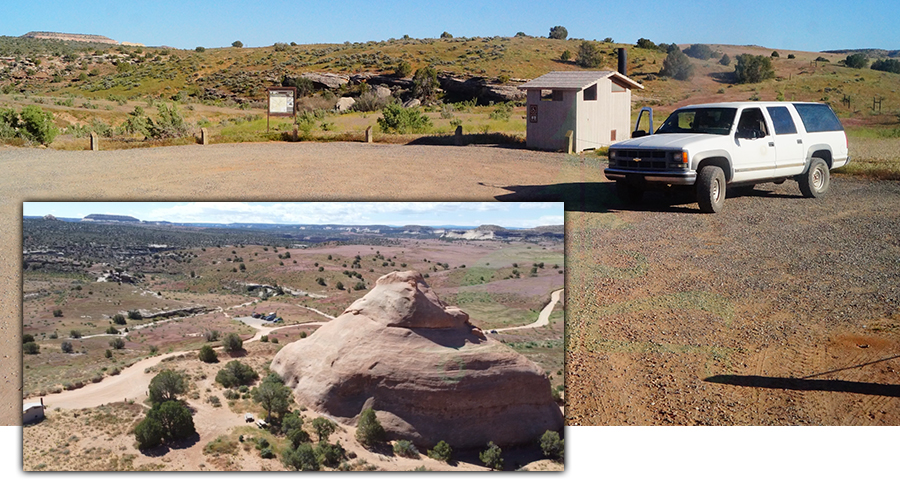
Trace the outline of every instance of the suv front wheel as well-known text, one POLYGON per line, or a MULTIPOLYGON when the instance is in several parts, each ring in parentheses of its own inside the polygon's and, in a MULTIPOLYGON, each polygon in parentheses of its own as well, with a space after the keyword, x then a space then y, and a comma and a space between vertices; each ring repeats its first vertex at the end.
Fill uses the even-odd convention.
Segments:
POLYGON ((696 182, 697 192, 697 200, 701 211, 707 213, 714 213, 718 212, 723 208, 726 190, 726 183, 724 174, 721 168, 716 166, 707 166, 701 170, 696 182))

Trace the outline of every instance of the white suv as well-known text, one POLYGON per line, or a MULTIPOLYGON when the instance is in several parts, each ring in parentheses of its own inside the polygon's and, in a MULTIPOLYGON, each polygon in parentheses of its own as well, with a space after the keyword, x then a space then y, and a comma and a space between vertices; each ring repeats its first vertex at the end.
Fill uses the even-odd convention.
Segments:
POLYGON ((696 186, 698 204, 703 212, 718 212, 724 204, 726 186, 751 185, 764 182, 782 182, 789 178, 797 180, 804 197, 818 197, 828 190, 830 178, 829 170, 849 164, 848 143, 842 125, 828 105, 819 103, 759 102, 738 102, 694 105, 681 108, 672 113, 656 133, 635 138, 615 144, 609 148, 609 166, 604 172, 608 179, 615 180, 620 197, 631 203, 639 201, 645 189, 654 186, 696 186))

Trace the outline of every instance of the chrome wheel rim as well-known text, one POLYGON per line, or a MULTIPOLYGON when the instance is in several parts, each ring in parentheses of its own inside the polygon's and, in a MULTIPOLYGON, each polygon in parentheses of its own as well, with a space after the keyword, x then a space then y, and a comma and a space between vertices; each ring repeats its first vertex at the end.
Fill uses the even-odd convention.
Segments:
POLYGON ((721 191, 719 182, 717 178, 712 184, 711 189, 711 197, 713 201, 718 202, 719 200, 720 194, 720 190, 721 191))
POLYGON ((813 170, 812 183, 813 188, 817 191, 821 190, 824 184, 824 174, 821 168, 817 168, 813 170))

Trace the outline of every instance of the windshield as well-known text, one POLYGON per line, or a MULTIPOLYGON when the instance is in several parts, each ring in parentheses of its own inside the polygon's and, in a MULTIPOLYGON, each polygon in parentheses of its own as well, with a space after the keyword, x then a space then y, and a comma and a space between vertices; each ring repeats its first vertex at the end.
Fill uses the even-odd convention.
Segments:
POLYGON ((737 111, 732 108, 696 108, 676 110, 657 131, 656 134, 675 133, 694 133, 724 135, 729 135, 737 111))

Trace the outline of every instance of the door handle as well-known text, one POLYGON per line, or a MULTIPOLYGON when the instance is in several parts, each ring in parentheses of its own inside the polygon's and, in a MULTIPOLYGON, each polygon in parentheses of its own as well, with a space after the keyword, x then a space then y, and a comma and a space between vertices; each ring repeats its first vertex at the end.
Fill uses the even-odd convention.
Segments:
POLYGON ((768 143, 769 147, 775 147, 775 143, 774 142, 770 142, 768 143))
POLYGON ((803 143, 802 139, 797 139, 797 144, 803 144, 803 143))

